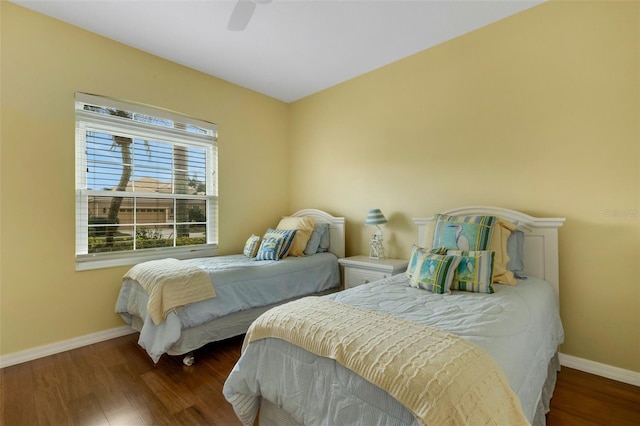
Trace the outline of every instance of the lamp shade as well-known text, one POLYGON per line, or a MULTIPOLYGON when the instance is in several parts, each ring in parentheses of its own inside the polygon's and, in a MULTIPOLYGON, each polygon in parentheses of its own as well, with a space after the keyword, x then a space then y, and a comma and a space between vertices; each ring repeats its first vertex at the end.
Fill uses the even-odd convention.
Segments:
POLYGON ((368 213, 367 218, 365 222, 366 225, 379 225, 387 223, 387 220, 383 214, 380 209, 371 209, 368 213))

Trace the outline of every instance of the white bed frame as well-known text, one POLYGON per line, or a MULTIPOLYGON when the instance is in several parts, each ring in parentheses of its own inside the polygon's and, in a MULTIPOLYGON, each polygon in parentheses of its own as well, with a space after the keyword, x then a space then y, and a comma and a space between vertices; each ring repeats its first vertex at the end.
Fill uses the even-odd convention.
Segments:
MULTIPOLYGON (((523 274, 543 279, 549 283, 559 296, 558 230, 563 224, 566 218, 536 218, 520 212, 499 207, 483 206, 470 206, 448 210, 441 213, 452 216, 459 215, 490 215, 500 217, 514 223, 524 234, 524 264, 525 268, 523 274)), ((425 239, 426 225, 434 220, 435 216, 428 218, 413 218, 414 223, 418 226, 418 244, 422 245, 425 239)))

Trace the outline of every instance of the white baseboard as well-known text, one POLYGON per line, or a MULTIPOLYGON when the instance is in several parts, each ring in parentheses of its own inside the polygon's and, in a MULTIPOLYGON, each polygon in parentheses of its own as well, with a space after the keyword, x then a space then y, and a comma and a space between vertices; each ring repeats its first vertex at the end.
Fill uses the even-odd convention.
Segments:
POLYGON ((18 364, 81 347, 119 337, 136 332, 129 325, 115 328, 51 344, 11 354, 0 356, 0 369, 9 366, 18 364))
POLYGON ((576 357, 560 353, 559 356, 560 364, 564 366, 618 381, 636 386, 640 386, 640 372, 637 372, 616 367, 576 357))

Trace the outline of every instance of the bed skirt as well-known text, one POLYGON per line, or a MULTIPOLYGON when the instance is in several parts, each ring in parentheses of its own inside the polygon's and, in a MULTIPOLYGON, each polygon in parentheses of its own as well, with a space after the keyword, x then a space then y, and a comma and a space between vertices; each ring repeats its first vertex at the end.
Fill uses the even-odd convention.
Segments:
MULTIPOLYGON (((233 313, 198 326, 182 330, 180 337, 166 352, 169 355, 174 356, 187 354, 203 346, 204 344, 219 341, 244 334, 252 323, 263 313, 272 308, 296 299, 297 298, 289 299, 273 304, 250 309, 233 313)), ((139 316, 132 316, 131 327, 140 333, 144 322, 139 316)), ((302 296, 301 297, 326 295, 341 290, 341 286, 337 286, 318 293, 302 296)))
MULTIPOLYGON (((550 401, 554 392, 557 377, 557 373, 561 369, 557 352, 549 362, 547 379, 544 384, 532 426, 546 426, 546 415, 549 411, 550 401)), ((259 426, 302 426, 285 411, 276 405, 267 400, 263 399, 261 403, 259 415, 259 426)))

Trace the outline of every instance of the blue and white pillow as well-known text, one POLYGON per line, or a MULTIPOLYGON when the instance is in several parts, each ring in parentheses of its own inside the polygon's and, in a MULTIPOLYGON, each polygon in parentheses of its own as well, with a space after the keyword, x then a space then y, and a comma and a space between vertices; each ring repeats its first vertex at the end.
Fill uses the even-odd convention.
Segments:
POLYGON ((260 241, 260 237, 256 235, 252 234, 248 239, 245 244, 243 252, 244 255, 250 258, 252 258, 256 256, 259 246, 260 241))
POLYGON ((255 258, 256 261, 271 260, 276 261, 281 259, 280 254, 281 248, 284 242, 284 238, 280 236, 273 236, 267 237, 263 237, 263 238, 255 258))
POLYGON ((471 251, 447 250, 448 255, 460 256, 460 261, 452 282, 451 289, 456 290, 479 293, 494 293, 494 288, 492 287, 493 277, 493 271, 495 251, 471 251))
MULTIPOLYGON (((276 259, 267 259, 270 260, 279 260, 287 256, 294 238, 296 234, 297 230, 277 230, 269 228, 263 236, 263 240, 273 238, 282 238, 282 242, 277 253, 276 259)), ((271 240, 270 243, 274 243, 271 240)), ((266 260, 265 258, 260 260, 266 260)))

